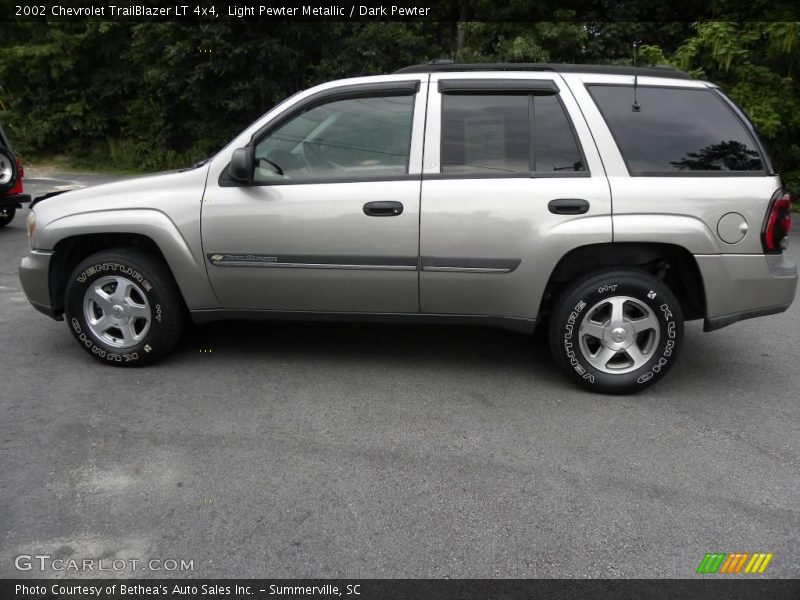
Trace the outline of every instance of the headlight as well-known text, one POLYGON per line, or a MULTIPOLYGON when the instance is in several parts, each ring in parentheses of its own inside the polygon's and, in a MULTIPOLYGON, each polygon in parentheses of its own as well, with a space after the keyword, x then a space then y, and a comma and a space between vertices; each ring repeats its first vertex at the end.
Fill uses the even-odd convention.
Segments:
POLYGON ((33 239, 35 231, 36 218, 34 210, 30 210, 28 214, 26 227, 29 244, 32 249, 34 247, 33 243, 33 239))

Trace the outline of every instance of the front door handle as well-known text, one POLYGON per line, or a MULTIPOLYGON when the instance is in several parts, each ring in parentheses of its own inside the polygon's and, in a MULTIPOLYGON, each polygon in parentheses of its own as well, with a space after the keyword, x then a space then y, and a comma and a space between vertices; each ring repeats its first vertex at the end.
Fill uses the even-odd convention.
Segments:
POLYGON ((590 205, 588 201, 584 199, 561 198, 552 200, 548 203, 548 208, 551 213, 569 215, 578 215, 588 212, 590 205))
POLYGON ((402 202, 392 201, 374 201, 364 204, 363 209, 364 214, 368 216, 383 217, 397 216, 402 214, 404 208, 402 202))

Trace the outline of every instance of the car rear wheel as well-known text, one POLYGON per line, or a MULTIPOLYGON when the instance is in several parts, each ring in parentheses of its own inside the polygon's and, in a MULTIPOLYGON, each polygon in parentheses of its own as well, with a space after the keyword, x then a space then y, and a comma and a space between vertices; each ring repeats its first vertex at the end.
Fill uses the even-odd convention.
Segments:
POLYGON ((16 212, 16 208, 5 208, 0 210, 0 228, 4 227, 10 223, 14 218, 16 212))
POLYGON ((550 328, 550 344, 554 359, 573 381, 593 391, 621 394, 632 393, 651 385, 664 376, 676 359, 683 339, 683 318, 680 306, 670 289, 661 281, 647 272, 630 269, 605 272, 592 275, 580 280, 563 293, 553 315, 550 328))
POLYGON ((127 249, 101 251, 91 256, 78 265, 71 275, 66 288, 65 313, 70 330, 84 349, 101 362, 122 366, 139 366, 155 362, 169 352, 179 339, 183 328, 185 316, 177 287, 169 271, 161 261, 147 254, 127 249))

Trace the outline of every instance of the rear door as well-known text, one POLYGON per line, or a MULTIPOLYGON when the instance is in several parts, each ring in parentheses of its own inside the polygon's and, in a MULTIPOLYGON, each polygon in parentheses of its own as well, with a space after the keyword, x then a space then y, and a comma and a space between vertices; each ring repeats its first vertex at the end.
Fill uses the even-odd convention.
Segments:
POLYGON ((429 92, 421 207, 420 244, 421 257, 420 300, 422 313, 513 317, 531 321, 536 318, 545 284, 558 260, 572 248, 586 244, 612 241, 610 192, 600 158, 576 102, 558 74, 542 73, 453 73, 432 75, 429 92))

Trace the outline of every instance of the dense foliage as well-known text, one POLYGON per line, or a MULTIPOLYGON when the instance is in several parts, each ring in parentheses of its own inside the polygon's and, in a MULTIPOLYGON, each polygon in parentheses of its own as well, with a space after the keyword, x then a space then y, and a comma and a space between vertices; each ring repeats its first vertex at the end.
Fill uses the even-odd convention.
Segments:
POLYGON ((154 23, 6 23, 0 41, 0 117, 21 154, 30 158, 65 155, 80 164, 144 171, 169 168, 189 163, 214 151, 255 118, 283 98, 309 85, 345 76, 391 72, 399 67, 442 57, 474 61, 544 61, 631 64, 631 43, 639 43, 641 62, 669 63, 717 83, 745 109, 762 133, 785 180, 800 197, 800 85, 794 73, 800 56, 798 23, 660 22, 465 22, 456 24, 461 4, 455 2, 452 22, 384 23, 275 23, 262 25, 154 23))

